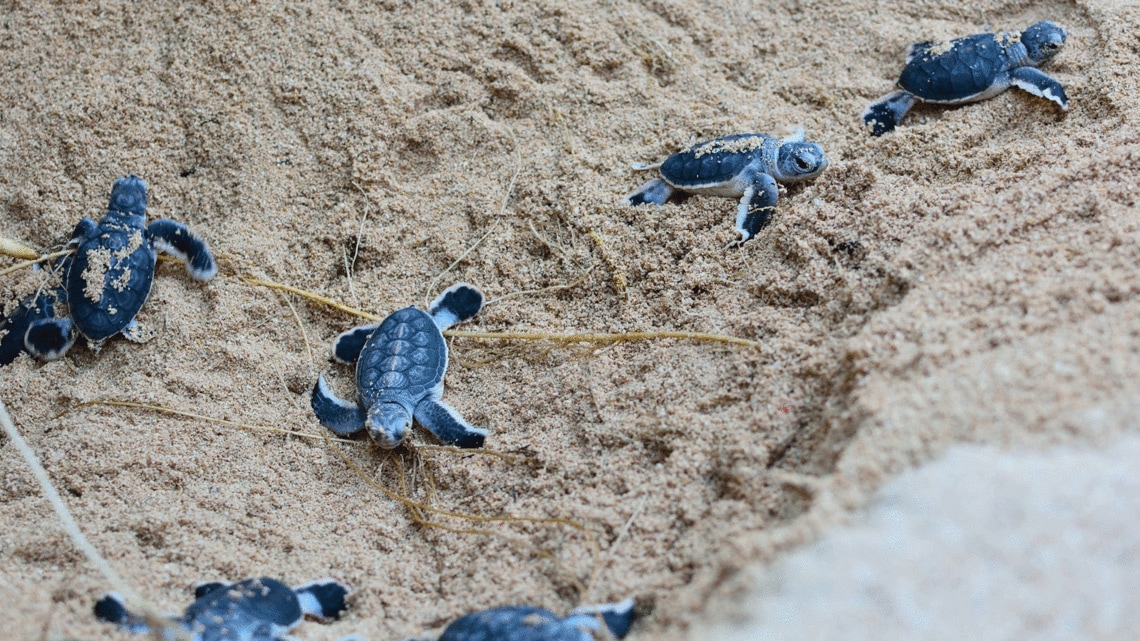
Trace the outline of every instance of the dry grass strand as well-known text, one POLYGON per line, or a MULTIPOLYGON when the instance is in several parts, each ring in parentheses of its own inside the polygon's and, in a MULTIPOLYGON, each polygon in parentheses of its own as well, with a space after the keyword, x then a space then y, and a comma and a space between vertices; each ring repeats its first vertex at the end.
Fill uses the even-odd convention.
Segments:
MULTIPOLYGON (((129 401, 104 400, 100 399, 78 403, 55 416, 56 419, 84 407, 97 406, 124 407, 148 410, 227 426, 238 430, 252 432, 269 432, 310 439, 329 438, 325 435, 279 428, 251 425, 225 419, 216 418, 158 405, 153 405, 129 401)), ((337 438, 337 442, 352 444, 359 444, 352 440, 337 438)))
POLYGON ((18 263, 0 271, 0 276, 4 276, 26 268, 32 267, 37 264, 47 262, 74 253, 74 249, 67 249, 36 257, 36 258, 18 263))

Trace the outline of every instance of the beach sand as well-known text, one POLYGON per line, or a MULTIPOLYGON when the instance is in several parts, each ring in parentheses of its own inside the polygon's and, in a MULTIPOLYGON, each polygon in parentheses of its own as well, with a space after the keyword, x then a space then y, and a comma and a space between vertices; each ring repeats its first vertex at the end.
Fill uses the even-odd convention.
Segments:
MULTIPOLYGON (((195 582, 269 575, 295 585, 329 575, 353 587, 349 613, 334 625, 304 624, 295 635, 316 641, 357 633, 376 641, 436 632, 461 613, 511 602, 558 610, 634 596, 643 615, 630 639, 699 639, 709 621, 736 620, 748 606, 754 572, 854 518, 883 483, 965 441, 1021 452, 1049 446, 1105 447, 1135 429, 1140 409, 1140 234, 1138 230, 1140 6, 1110 1, 881 4, 867 0, 761 3, 672 1, 447 2, 170 4, 7 2, 0 9, 0 233, 46 251, 64 244, 81 216, 100 217, 115 178, 137 172, 150 185, 150 217, 179 219, 205 238, 222 261, 219 277, 201 285, 175 263, 160 263, 151 297, 138 318, 157 334, 145 345, 111 338, 97 355, 82 344, 53 364, 22 359, 0 370, 0 395, 91 541, 133 587, 163 610, 182 610, 195 582), (436 440, 418 427, 408 447, 386 453, 365 441, 329 444, 308 406, 308 390, 322 371, 341 394, 351 395, 352 371, 327 360, 331 339, 363 319, 241 278, 271 279, 379 315, 429 300, 456 281, 476 283, 492 302, 462 330, 556 333, 690 331, 746 338, 760 346, 669 339, 564 346, 515 340, 453 339, 445 399, 488 434, 487 454, 431 450, 436 440), (896 132, 875 139, 861 127, 860 111, 891 88, 910 42, 1027 26, 1042 18, 1069 28, 1067 47, 1046 69, 1069 92, 1070 111, 1017 90, 959 109, 917 107, 896 132), (696 140, 749 130, 783 136, 797 125, 827 150, 831 165, 817 180, 784 189, 773 222, 743 248, 731 248, 735 202, 702 196, 664 207, 625 207, 620 200, 647 179, 629 164, 656 161, 696 140), (474 521, 407 507, 394 494, 444 512, 538 520, 474 521), (158 406, 197 417, 135 407, 81 404, 116 400, 158 406)), ((92 603, 111 587, 70 543, 26 466, 4 439, 0 463, 0 582, 10 639, 125 639, 90 615, 92 603)), ((43 275, 28 270, 0 279, 4 301, 33 292, 43 275)))

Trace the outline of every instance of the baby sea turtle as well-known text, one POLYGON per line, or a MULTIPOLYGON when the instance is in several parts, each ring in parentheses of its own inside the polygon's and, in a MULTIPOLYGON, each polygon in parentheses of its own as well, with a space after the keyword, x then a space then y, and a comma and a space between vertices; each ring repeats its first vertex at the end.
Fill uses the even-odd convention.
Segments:
POLYGON ((108 210, 98 224, 86 217, 78 223, 70 241, 76 252, 64 277, 69 315, 63 318, 41 318, 30 323, 36 334, 69 337, 67 342, 37 340, 30 329, 25 342, 29 351, 45 361, 61 358, 74 341, 77 331, 85 337, 96 351, 104 340, 119 333, 132 340, 141 340, 145 337, 135 318, 149 294, 153 280, 157 249, 187 261, 187 270, 192 278, 202 281, 210 280, 216 274, 216 264, 206 244, 180 223, 164 219, 146 225, 147 185, 137 175, 117 179, 112 188, 108 210))
POLYGON ((526 606, 514 606, 500 607, 468 614, 458 618, 446 628, 437 641, 592 641, 609 637, 598 635, 604 627, 612 638, 623 639, 633 624, 634 616, 634 603, 631 598, 619 603, 584 607, 576 609, 565 618, 561 618, 548 610, 526 606))
MULTIPOLYGON (((15 360, 21 352, 26 351, 26 338, 35 321, 55 318, 55 309, 58 304, 65 301, 65 294, 61 288, 54 288, 49 291, 27 297, 20 301, 15 310, 7 318, 0 314, 0 366, 9 364, 15 360)), ((57 332, 49 332, 51 336, 39 336, 38 332, 33 332, 33 341, 52 341, 55 349, 66 350, 75 338, 63 336, 57 332)), ((42 329, 50 330, 50 326, 42 329)))
MULTIPOLYGON (((331 579, 324 579, 292 588, 276 580, 265 577, 232 583, 204 583, 195 587, 195 599, 182 616, 168 616, 171 622, 184 628, 194 641, 285 641, 284 634, 309 616, 328 621, 338 618, 346 608, 347 588, 331 579)), ((121 596, 111 592, 94 605, 94 614, 100 620, 116 624, 132 633, 153 633, 144 618, 128 611, 121 596)))
POLYGON ((626 198, 626 204, 633 205, 648 203, 663 205, 677 192, 681 195, 695 194, 739 198, 735 229, 741 234, 737 244, 747 241, 766 225, 778 199, 779 194, 777 183, 793 183, 817 177, 828 165, 827 157, 819 144, 804 141, 803 129, 783 140, 756 133, 735 134, 698 143, 672 155, 661 163, 649 165, 635 164, 633 170, 659 169, 660 177, 647 183, 626 198))
POLYGON ((944 42, 923 42, 912 44, 906 51, 906 64, 897 82, 899 90, 886 95, 868 107, 861 116, 875 137, 892 130, 917 101, 947 105, 956 105, 979 101, 994 97, 1014 85, 1034 95, 1052 100, 1064 110, 1068 110, 1069 103, 1062 85, 1036 68, 1048 61, 1062 49, 1068 34, 1065 29, 1049 21, 1040 21, 1023 31, 973 35, 944 42))
POLYGON ((452 408, 440 401, 448 359, 448 350, 442 331, 477 314, 484 304, 483 294, 471 285, 460 283, 448 289, 432 302, 427 312, 411 306, 394 312, 381 323, 354 328, 343 333, 336 339, 333 348, 334 360, 346 364, 356 363, 356 380, 362 405, 340 399, 332 394, 322 374, 313 390, 311 405, 320 423, 338 435, 347 436, 365 429, 380 447, 394 448, 404 440, 414 418, 444 443, 465 448, 482 447, 487 430, 472 427, 452 408))
MULTIPOLYGON (((32 352, 27 348, 28 342, 43 346, 50 346, 50 350, 63 352, 70 348, 75 339, 74 335, 62 334, 54 324, 37 323, 37 321, 55 319, 57 310, 66 305, 66 292, 60 285, 46 287, 42 292, 25 297, 6 318, 0 313, 0 366, 10 364, 24 351, 32 352)), ((57 263, 56 268, 64 274, 70 265, 70 256, 57 263)))

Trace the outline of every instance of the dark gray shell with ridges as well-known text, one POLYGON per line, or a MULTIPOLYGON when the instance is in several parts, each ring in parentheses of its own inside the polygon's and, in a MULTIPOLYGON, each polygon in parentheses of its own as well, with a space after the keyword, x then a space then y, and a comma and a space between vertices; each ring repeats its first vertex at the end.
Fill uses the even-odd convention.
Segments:
POLYGON ((228 628, 255 627, 263 622, 289 629, 302 619, 304 615, 294 590, 279 581, 267 578, 246 580, 217 589, 198 599, 185 610, 184 620, 188 627, 198 627, 208 632, 219 627, 218 619, 225 621, 228 628))
POLYGON ((999 74, 1007 71, 1011 66, 1011 48, 1020 46, 1014 39, 1017 34, 1011 33, 980 34, 959 38, 946 43, 949 48, 945 50, 932 43, 918 43, 912 48, 910 60, 902 72, 898 81, 899 87, 928 102, 956 102, 981 93, 991 88, 999 74))
POLYGON ((780 140, 758 133, 740 133, 700 143, 672 155, 663 162, 659 169, 661 177, 672 186, 682 189, 726 182, 734 178, 759 155, 767 159, 775 159, 781 144, 780 140))
POLYGON ((428 394, 443 378, 447 365, 447 350, 444 338, 430 315, 414 306, 393 313, 383 321, 366 342, 357 365, 357 384, 367 407, 380 400, 388 400, 393 393, 401 399, 417 399, 428 394))
POLYGON ((140 216, 123 216, 120 220, 138 219, 138 225, 105 222, 99 226, 99 234, 79 245, 66 280, 66 285, 71 317, 80 331, 91 341, 100 341, 120 332, 136 317, 149 295, 153 281, 156 254, 140 216), (88 281, 97 279, 102 272, 102 284, 98 286, 98 300, 92 296, 97 285, 88 281))

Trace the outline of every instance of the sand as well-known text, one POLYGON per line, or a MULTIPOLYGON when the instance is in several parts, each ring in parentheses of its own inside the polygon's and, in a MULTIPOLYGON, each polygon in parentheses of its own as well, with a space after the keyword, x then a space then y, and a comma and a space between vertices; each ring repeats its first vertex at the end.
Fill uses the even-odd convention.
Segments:
MULTIPOLYGON (((151 216, 187 222, 222 258, 222 274, 204 286, 165 262, 139 319, 157 334, 144 346, 112 338, 97 355, 81 344, 58 363, 22 360, 0 370, 0 394, 84 530, 128 582, 163 609, 181 610, 196 582, 270 575, 294 584, 329 575, 354 588, 350 612, 333 626, 305 623, 296 636, 321 641, 356 632, 375 641, 437 631, 458 613, 520 601, 564 612, 576 605, 635 596, 644 615, 630 638, 680 640, 747 609, 754 564, 768 564, 851 519, 883 483, 965 441, 1018 451, 1049 446, 1108 446, 1135 428, 1140 411, 1140 247, 1137 243, 1139 7, 1123 3, 914 3, 901 7, 852 0, 827 3, 561 2, 279 3, 138 6, 122 3, 7 3, 0 13, 0 234, 47 250, 65 242, 79 217, 100 215, 115 177, 138 172, 151 186, 151 216), (429 450, 433 437, 417 430, 411 446, 388 454, 362 441, 330 449, 308 407, 307 391, 322 371, 347 395, 352 372, 327 362, 329 341, 360 318, 240 280, 238 275, 272 279, 378 314, 427 301, 455 281, 475 282, 494 301, 463 330, 560 332, 705 331, 759 341, 760 348, 672 340, 564 347, 515 341, 454 340, 445 398, 475 424, 489 428, 488 449, 511 458, 429 450), (1047 70, 1067 87, 1070 112, 1016 90, 962 109, 916 108, 896 132, 874 140, 859 125, 860 110, 890 88, 909 42, 1026 25, 1046 17, 1067 26, 1071 39, 1047 70), (786 189, 771 225, 740 249, 731 249, 733 202, 701 197, 661 208, 625 208, 619 199, 646 180, 629 163, 656 161, 696 140, 747 130, 783 135, 797 125, 827 150, 832 164, 818 180, 786 189), (483 523, 431 515, 454 532, 428 526, 365 480, 441 510, 564 521, 483 523), (315 437, 289 436, 139 408, 77 405, 96 400, 129 401, 315 437)), ((109 586, 69 543, 21 459, 5 444, 0 462, 0 581, 11 639, 124 639, 92 618, 90 606, 109 586)), ((35 290, 39 275, 26 271, 0 280, 5 301, 35 290)))
POLYGON ((1136 518, 1140 485, 1140 440, 1133 437, 1102 451, 1085 448, 1058 447, 1039 452, 1009 452, 990 446, 955 446, 940 459, 886 483, 856 522, 828 530, 820 539, 779 559, 760 572, 759 588, 747 600, 748 626, 724 620, 701 629, 699 638, 727 641, 767 641, 801 639, 856 641, 880 639, 1131 639, 1140 634, 1140 615, 1130 606, 1140 585, 1140 530, 1136 518))

